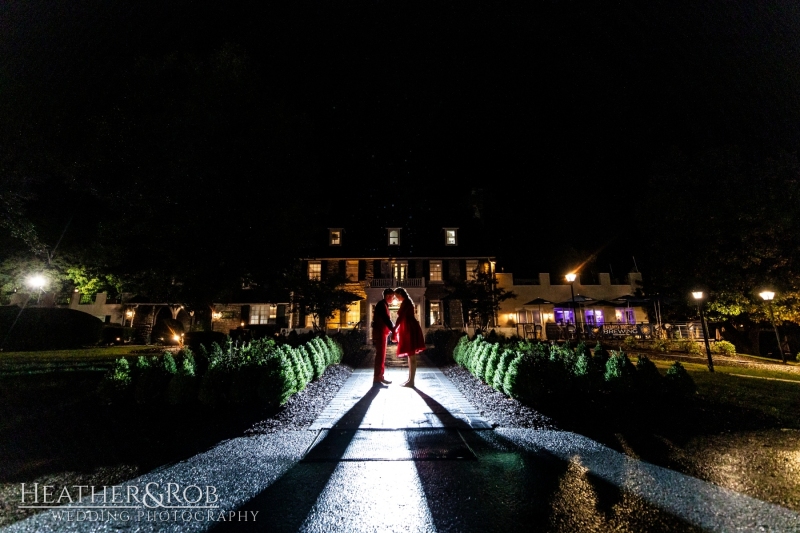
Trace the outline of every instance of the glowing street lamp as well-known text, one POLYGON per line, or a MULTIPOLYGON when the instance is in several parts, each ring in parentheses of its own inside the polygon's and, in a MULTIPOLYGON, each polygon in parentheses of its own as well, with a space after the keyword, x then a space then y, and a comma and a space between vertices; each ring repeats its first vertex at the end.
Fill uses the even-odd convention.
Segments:
POLYGON ((498 322, 497 317, 497 312, 495 304, 496 273, 496 261, 490 260, 491 287, 492 293, 491 292, 493 314, 492 312, 493 325, 496 327, 498 322))
POLYGON ((34 275, 27 280, 28 285, 32 288, 38 290, 39 292, 37 299, 37 304, 41 303, 40 302, 41 296, 43 288, 46 283, 46 279, 41 275, 34 275))
MULTIPOLYGON (((577 314, 575 305, 574 286, 574 282, 577 277, 576 273, 569 273, 564 277, 570 285, 571 293, 571 297, 573 313, 573 319, 575 323, 577 331, 577 314)), ((580 339, 580 334, 578 331, 578 336, 580 339)))
POLYGON ((768 303, 770 313, 771 321, 776 337, 777 345, 779 350, 781 354, 782 362, 786 365, 786 356, 781 346, 780 338, 777 329, 775 322, 772 304, 772 300, 774 299, 775 293, 771 291, 764 291, 759 294, 760 297, 768 303))
POLYGON ((714 372, 713 362, 708 338, 709 334, 703 310, 703 303, 704 295, 702 291, 695 291, 691 293, 697 303, 704 334, 704 339, 708 362, 708 367, 710 372, 714 372))

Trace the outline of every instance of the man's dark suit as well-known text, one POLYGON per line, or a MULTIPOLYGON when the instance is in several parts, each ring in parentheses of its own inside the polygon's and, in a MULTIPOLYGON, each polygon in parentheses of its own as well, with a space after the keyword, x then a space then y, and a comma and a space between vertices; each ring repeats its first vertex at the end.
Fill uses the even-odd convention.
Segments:
POLYGON ((384 298, 376 304, 372 325, 372 338, 376 349, 374 371, 374 381, 376 382, 384 380, 386 350, 387 344, 387 337, 394 329, 394 325, 390 318, 388 305, 384 298))

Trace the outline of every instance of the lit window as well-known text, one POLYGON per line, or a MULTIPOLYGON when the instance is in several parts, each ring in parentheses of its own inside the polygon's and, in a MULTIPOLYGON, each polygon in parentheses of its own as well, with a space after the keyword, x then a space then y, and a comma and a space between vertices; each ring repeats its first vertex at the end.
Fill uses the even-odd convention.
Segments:
POLYGON ((354 302, 347 307, 346 318, 346 324, 342 324, 351 327, 355 326, 361 319, 360 302, 354 302))
POLYGON ((341 245, 341 240, 342 232, 341 228, 329 229, 329 244, 332 246, 336 246, 341 245))
POLYGON ((263 305, 251 305, 250 312, 250 324, 273 324, 276 322, 277 310, 277 305, 273 304, 265 304, 263 305))
POLYGON ((404 262, 402 263, 392 263, 392 271, 393 277, 396 281, 401 282, 406 280, 407 271, 408 265, 404 262))
POLYGON ((440 301, 430 301, 430 325, 442 325, 441 306, 440 301))
POLYGON ((554 319, 557 324, 575 324, 574 312, 572 309, 566 308, 554 308, 554 319))
POLYGON ((308 272, 309 280, 321 280, 321 262, 317 261, 309 261, 308 266, 308 272))
POLYGON ((467 280, 474 280, 477 278, 478 268, 478 260, 466 260, 466 270, 467 280))
POLYGON ((585 312, 585 323, 588 325, 599 326, 604 324, 604 315, 602 310, 598 309, 586 309, 585 312))
POLYGON ((431 282, 442 282, 442 261, 438 260, 431 260, 430 263, 430 274, 429 278, 431 282))
POLYGON ((620 323, 627 324, 634 324, 637 322, 635 320, 634 309, 630 308, 616 308, 615 313, 616 321, 620 323))
POLYGON ((400 245, 400 228, 388 228, 388 245, 400 245))
POLYGON ((346 272, 347 278, 351 281, 358 281, 358 276, 359 264, 358 260, 346 260, 346 272))
POLYGON ((445 244, 449 246, 453 246, 458 244, 457 241, 457 228, 445 228, 445 244))

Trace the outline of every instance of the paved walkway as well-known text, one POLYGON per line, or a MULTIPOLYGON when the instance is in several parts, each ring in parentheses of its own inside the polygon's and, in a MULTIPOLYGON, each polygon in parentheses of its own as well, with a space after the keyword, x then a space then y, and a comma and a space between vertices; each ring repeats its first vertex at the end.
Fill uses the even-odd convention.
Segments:
MULTIPOLYGON (((310 430, 287 431, 225 441, 206 452, 124 483, 118 494, 155 492, 156 498, 131 506, 124 518, 113 503, 110 511, 88 501, 52 508, 6 529, 16 532, 61 531, 165 531, 384 532, 640 531, 800 531, 800 514, 688 476, 628 457, 582 436, 562 431, 495 428, 476 411, 439 370, 425 365, 418 370, 417 390, 399 387, 407 374, 400 361, 390 358, 387 378, 395 382, 387 388, 372 387, 372 368, 357 369, 310 430), (191 485, 189 496, 213 486, 213 500, 175 502, 174 496, 191 485), (165 499, 172 485, 172 500, 165 499), (97 515, 104 510, 113 516, 97 515)), ((104 491, 111 502, 112 489, 104 491)))
POLYGON ((397 347, 389 346, 385 378, 393 382, 390 386, 376 389, 377 393, 364 413, 348 414, 358 402, 364 398, 373 387, 373 372, 374 351, 361 368, 356 369, 337 395, 311 427, 312 430, 330 429, 335 426, 341 429, 383 429, 387 430, 445 428, 492 429, 490 425, 464 397, 446 376, 423 356, 419 361, 415 380, 416 388, 407 388, 399 385, 407 380, 408 372, 405 360, 393 357, 397 347))

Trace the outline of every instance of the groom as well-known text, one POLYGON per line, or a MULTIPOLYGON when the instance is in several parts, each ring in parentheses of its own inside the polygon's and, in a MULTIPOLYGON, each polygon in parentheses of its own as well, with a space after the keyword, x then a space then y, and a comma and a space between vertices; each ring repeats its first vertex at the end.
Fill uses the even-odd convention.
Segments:
POLYGON ((376 304, 372 325, 372 334, 373 342, 376 348, 374 370, 374 385, 387 385, 392 382, 384 378, 386 350, 387 346, 387 338, 390 333, 394 335, 396 328, 390 318, 388 306, 394 296, 394 291, 388 288, 383 291, 383 299, 376 304))

